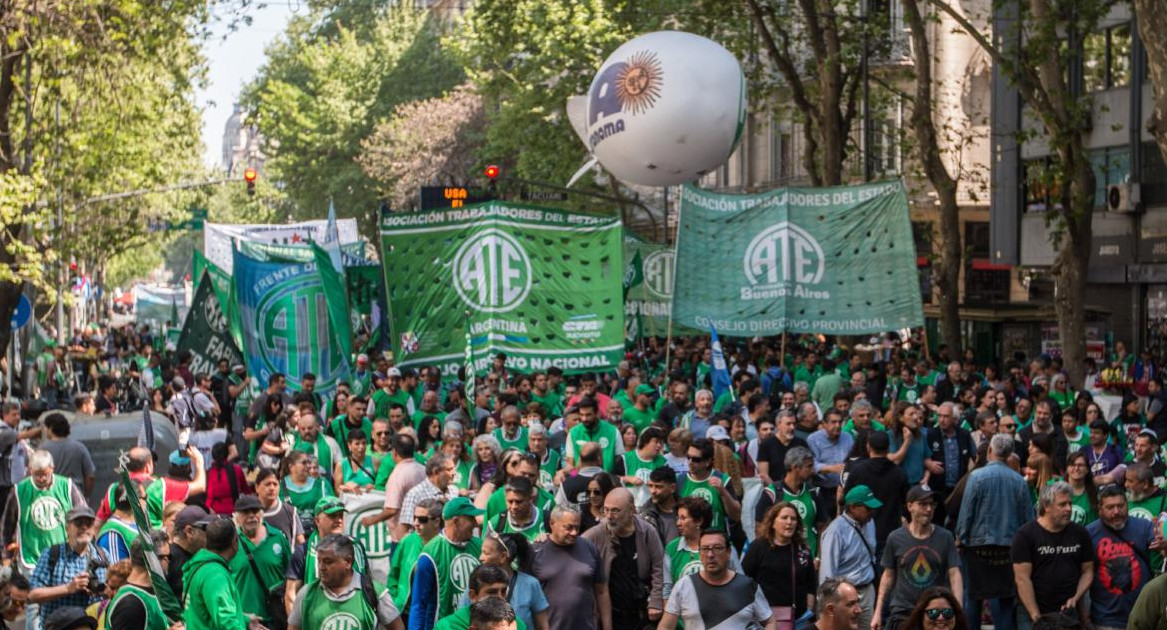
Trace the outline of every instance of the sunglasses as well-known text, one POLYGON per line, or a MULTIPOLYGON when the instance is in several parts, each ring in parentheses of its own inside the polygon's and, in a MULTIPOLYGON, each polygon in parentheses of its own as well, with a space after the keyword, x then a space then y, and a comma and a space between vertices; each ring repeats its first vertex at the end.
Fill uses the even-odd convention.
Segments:
POLYGON ((1001 424, 1000 427, 1001 429, 1010 430, 1014 429, 1017 426, 1014 424, 1001 424))
POLYGON ((705 458, 701 456, 694 456, 690 455, 686 457, 689 461, 693 461, 698 462, 705 461, 705 458))
POLYGON ((434 517, 426 516, 418 516, 414 515, 414 521, 418 524, 427 524, 434 517))
POLYGON ((925 613, 928 619, 932 621, 936 621, 940 619, 944 619, 949 620, 954 618, 955 614, 954 608, 931 608, 926 610, 925 613))

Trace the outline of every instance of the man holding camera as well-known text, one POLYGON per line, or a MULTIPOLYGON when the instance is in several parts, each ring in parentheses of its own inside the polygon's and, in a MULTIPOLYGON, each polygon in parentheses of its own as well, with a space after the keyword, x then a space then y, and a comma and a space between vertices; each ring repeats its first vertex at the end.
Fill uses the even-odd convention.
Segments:
POLYGON ((66 516, 66 542, 51 546, 42 551, 30 581, 29 602, 40 606, 40 619, 46 618, 56 610, 68 606, 77 606, 83 609, 100 599, 106 587, 106 568, 109 564, 107 556, 94 544, 95 532, 95 515, 88 506, 80 505, 70 510, 66 516))

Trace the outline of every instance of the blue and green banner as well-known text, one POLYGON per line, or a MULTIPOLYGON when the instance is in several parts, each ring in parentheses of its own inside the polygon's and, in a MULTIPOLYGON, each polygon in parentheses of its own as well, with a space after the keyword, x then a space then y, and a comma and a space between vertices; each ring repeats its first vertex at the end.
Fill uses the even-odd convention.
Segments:
POLYGON ((675 286, 672 298, 675 323, 704 330, 712 326, 726 336, 766 336, 785 332, 848 335, 869 334, 918 326, 924 323, 907 195, 903 183, 897 180, 857 186, 809 189, 784 188, 753 195, 718 194, 691 186, 683 186, 677 244, 675 286))
POLYGON ((337 383, 349 378, 348 356, 351 340, 344 338, 343 327, 333 324, 329 300, 336 299, 335 291, 326 292, 321 274, 315 262, 296 263, 258 261, 235 250, 233 266, 234 302, 249 371, 263 387, 274 372, 286 375, 289 389, 299 391, 304 373, 316 374, 316 391, 326 396, 335 389, 337 383))

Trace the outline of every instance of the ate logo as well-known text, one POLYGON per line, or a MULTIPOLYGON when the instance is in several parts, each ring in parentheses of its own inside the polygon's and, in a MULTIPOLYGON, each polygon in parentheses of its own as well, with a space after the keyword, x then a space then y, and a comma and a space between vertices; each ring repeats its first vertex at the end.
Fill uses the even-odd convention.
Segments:
POLYGON ((490 313, 501 313, 509 311, 521 305, 530 292, 532 281, 532 269, 529 257, 517 239, 499 229, 492 228, 477 234, 464 243, 455 254, 452 267, 454 289, 465 303, 481 312, 490 313))
POLYGON ((666 250, 652 253, 645 260, 643 264, 645 284, 652 293, 664 298, 671 297, 673 290, 674 252, 666 250))
POLYGON ((298 391, 303 374, 314 373, 317 377, 317 390, 329 391, 344 368, 344 360, 332 326, 330 326, 326 298, 319 279, 306 275, 282 283, 264 297, 256 307, 257 327, 261 333, 258 339, 259 350, 269 373, 279 372, 286 375, 289 386, 298 391))
POLYGON ((790 222, 784 221, 767 228, 753 238, 747 247, 743 261, 743 271, 749 286, 741 286, 741 298, 745 300, 791 297, 802 297, 816 299, 828 299, 830 295, 828 291, 809 289, 822 281, 825 269, 825 257, 819 242, 806 230, 790 222))
POLYGON ((450 579, 457 592, 456 597, 467 591, 469 584, 469 579, 470 575, 479 564, 478 559, 468 554, 458 554, 451 563, 450 568, 450 579))
POLYGON ((359 630, 360 626, 359 620, 352 614, 345 612, 339 612, 328 616, 321 625, 321 630, 359 630))
POLYGON ((220 305, 218 299, 208 299, 203 301, 203 315, 207 323, 216 334, 223 334, 227 329, 227 320, 223 313, 220 305))
POLYGON ((61 505, 54 497, 48 496, 42 496, 34 501, 29 508, 32 522, 39 528, 46 531, 52 531, 61 527, 63 523, 63 511, 61 505))

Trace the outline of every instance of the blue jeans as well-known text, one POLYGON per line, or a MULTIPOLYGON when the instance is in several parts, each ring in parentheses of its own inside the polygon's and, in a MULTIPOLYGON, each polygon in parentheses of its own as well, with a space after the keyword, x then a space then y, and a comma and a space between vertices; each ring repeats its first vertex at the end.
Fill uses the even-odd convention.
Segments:
POLYGON ((1016 618, 1017 604, 1016 597, 983 600, 968 600, 966 610, 970 630, 981 630, 981 617, 983 601, 988 602, 995 630, 1017 630, 1016 618))

